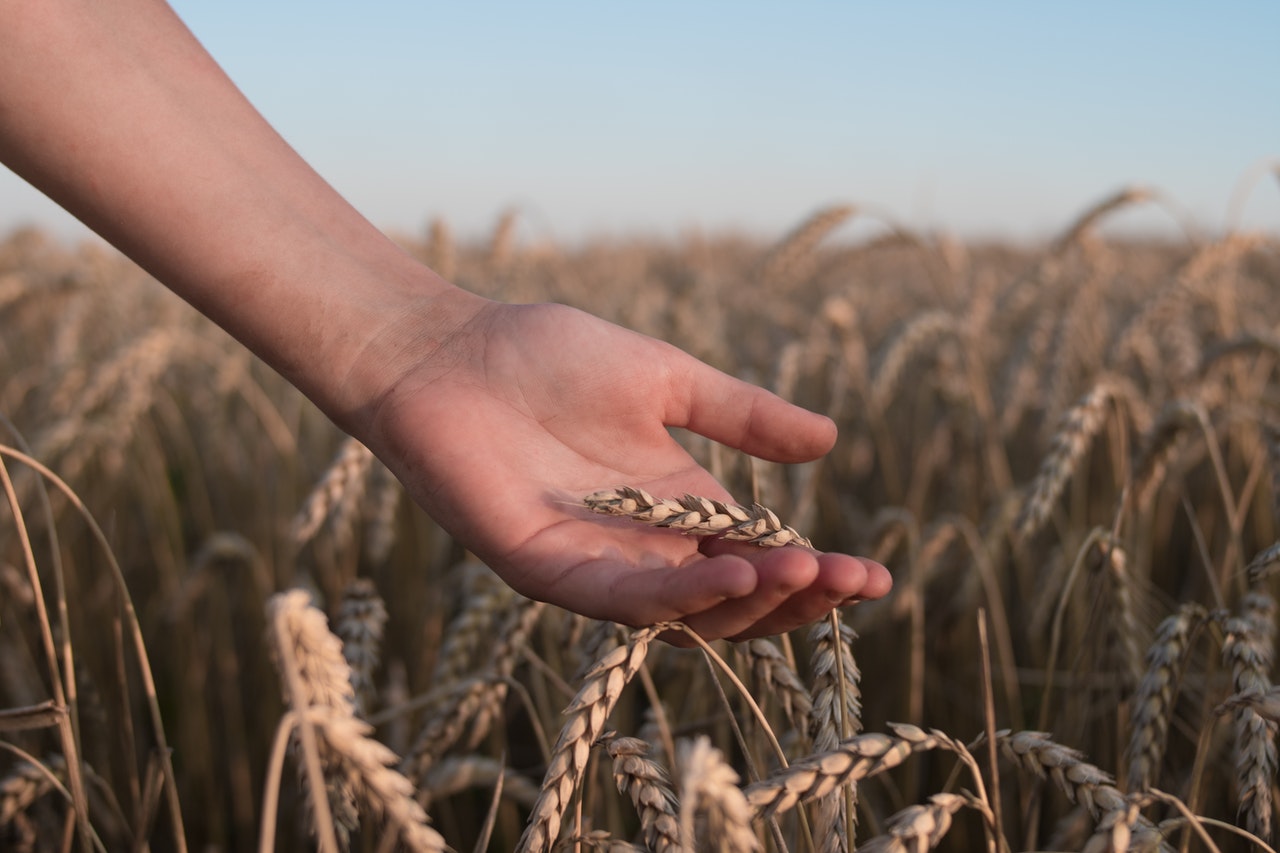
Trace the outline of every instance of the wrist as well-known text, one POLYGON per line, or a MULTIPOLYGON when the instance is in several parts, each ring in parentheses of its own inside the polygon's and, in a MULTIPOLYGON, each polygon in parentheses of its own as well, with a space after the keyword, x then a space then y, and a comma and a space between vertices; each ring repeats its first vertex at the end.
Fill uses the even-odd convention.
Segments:
POLYGON ((418 384, 447 369, 446 363, 459 355, 451 344, 490 301, 447 282, 430 269, 405 256, 406 265, 394 272, 380 271, 345 288, 350 301, 329 311, 329 351, 314 375, 290 377, 325 414, 344 431, 366 443, 373 443, 379 409, 410 380, 418 384))

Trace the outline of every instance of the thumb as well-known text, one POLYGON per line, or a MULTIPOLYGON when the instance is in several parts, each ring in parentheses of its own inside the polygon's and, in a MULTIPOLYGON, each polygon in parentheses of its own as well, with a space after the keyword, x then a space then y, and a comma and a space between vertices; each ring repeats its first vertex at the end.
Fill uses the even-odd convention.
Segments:
POLYGON ((833 447, 836 439, 836 426, 829 418, 794 405, 763 389, 728 375, 684 353, 680 353, 681 364, 673 373, 670 404, 664 421, 666 425, 685 428, 726 445, 767 460, 786 463, 808 461, 823 455, 833 447))

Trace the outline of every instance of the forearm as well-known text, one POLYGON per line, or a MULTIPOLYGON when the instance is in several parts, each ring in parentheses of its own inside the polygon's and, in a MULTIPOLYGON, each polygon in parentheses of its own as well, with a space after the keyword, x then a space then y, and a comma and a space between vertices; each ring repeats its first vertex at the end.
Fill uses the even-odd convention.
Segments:
POLYGON ((0 158, 268 361, 342 423, 374 392, 354 378, 391 317, 412 305, 438 313, 443 335, 457 309, 457 291, 393 245, 306 165, 253 108, 167 6, 156 0, 0 0, 0 158))

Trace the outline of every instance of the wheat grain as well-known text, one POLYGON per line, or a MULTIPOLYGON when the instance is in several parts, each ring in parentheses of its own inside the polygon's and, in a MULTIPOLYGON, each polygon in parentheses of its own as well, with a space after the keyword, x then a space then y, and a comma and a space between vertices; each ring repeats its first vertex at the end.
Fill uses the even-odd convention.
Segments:
POLYGON ((1023 731, 1014 733, 1003 732, 998 738, 1000 750, 1018 767, 1040 778, 1051 778, 1072 803, 1082 803, 1096 818, 1100 813, 1127 808, 1125 797, 1114 785, 1112 777, 1094 765, 1085 761, 1080 751, 1054 742, 1046 732, 1023 731))
POLYGON ((1137 803, 1128 800, 1122 808, 1118 808, 1105 812, 1098 821, 1095 831, 1083 847, 1082 853, 1127 853, 1131 848, 1132 828, 1139 815, 1137 803))
POLYGON ((28 761, 19 761, 0 781, 0 828, 8 826, 14 822, 38 800, 55 789, 56 777, 65 774, 65 762, 60 755, 55 755, 46 761, 47 768, 41 768, 28 761))
POLYGON ((1274 722, 1280 721, 1280 686, 1273 686, 1262 692, 1252 691, 1235 693, 1214 709, 1215 714, 1222 714, 1236 711, 1243 708, 1248 708, 1253 710, 1258 714, 1268 720, 1274 722))
POLYGON ((395 544, 397 532, 396 525, 399 508, 404 491, 399 482, 383 464, 375 461, 369 474, 369 496, 365 518, 364 555, 372 566, 380 566, 387 561, 395 544))
POLYGON ((458 590, 457 612, 444 631, 430 681, 438 689, 460 681, 466 674, 479 667, 482 658, 519 597, 512 588, 503 583, 488 567, 476 560, 467 560, 450 570, 450 588, 458 590))
POLYGON ((757 503, 750 507, 689 495, 679 499, 658 499, 641 489, 624 486, 598 491, 586 496, 582 501, 588 509, 601 514, 624 517, 656 527, 673 529, 689 535, 718 537, 768 547, 776 547, 792 544, 812 547, 811 543, 790 527, 782 524, 775 513, 757 503))
POLYGON ((1274 575, 1280 563, 1280 539, 1255 556, 1246 567, 1246 575, 1250 585, 1257 585, 1274 575))

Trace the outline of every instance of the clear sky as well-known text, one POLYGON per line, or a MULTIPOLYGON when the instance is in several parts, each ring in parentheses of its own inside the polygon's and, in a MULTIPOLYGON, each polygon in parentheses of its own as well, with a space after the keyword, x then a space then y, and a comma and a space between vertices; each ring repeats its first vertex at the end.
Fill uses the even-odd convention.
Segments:
MULTIPOLYGON (((535 232, 569 241, 595 235, 674 234, 688 227, 777 235, 823 204, 845 202, 873 206, 912 227, 1033 240, 1055 232, 1092 201, 1134 182, 1163 190, 1201 227, 1220 228, 1243 175, 1267 161, 1280 161, 1280 1, 1203 2, 749 2, 423 2, 419 0, 176 0, 177 11, 269 120, 328 179, 378 226, 418 234, 438 215, 464 237, 486 233, 503 209, 516 205, 535 232)), ((0 174, 0 232, 28 220, 74 234, 50 203, 5 171, 0 174)), ((1280 182, 1269 177, 1256 185, 1245 207, 1245 224, 1280 231, 1280 182)), ((1154 207, 1123 214, 1119 226, 1169 230, 1169 215, 1154 207)))

